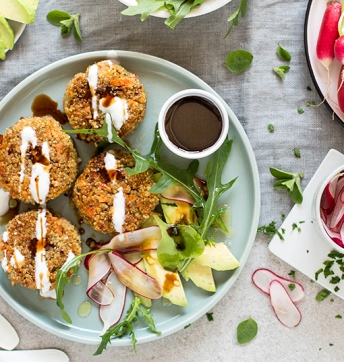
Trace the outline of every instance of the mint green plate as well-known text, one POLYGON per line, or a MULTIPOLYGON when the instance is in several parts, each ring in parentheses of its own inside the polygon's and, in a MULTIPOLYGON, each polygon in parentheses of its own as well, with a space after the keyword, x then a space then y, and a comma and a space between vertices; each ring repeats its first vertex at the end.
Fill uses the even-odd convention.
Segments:
MULTIPOLYGON (((18 121, 20 117, 32 116, 31 105, 36 96, 43 93, 49 96, 60 105, 58 109, 62 109, 62 98, 68 82, 78 72, 84 72, 87 66, 97 61, 113 57, 124 67, 139 76, 147 92, 148 97, 147 112, 145 119, 130 138, 130 143, 143 153, 147 153, 153 139, 153 133, 161 105, 174 93, 187 88, 199 88, 207 90, 217 95, 206 83, 188 71, 174 64, 159 58, 143 54, 124 51, 101 51, 77 55, 56 62, 34 73, 13 89, 0 103, 0 116, 1 122, 0 133, 4 133, 5 129, 18 121)), ((235 235, 231 240, 231 250, 242 265, 233 272, 214 272, 217 290, 214 294, 196 288, 192 283, 183 281, 185 291, 189 303, 189 307, 164 306, 161 300, 154 301, 151 310, 154 316, 157 329, 163 333, 159 336, 151 333, 139 319, 136 325, 136 335, 138 343, 152 341, 182 329, 209 311, 232 287, 244 266, 253 244, 258 224, 260 207, 260 192, 258 171, 254 155, 248 139, 240 123, 229 107, 226 105, 230 121, 228 137, 234 140, 231 153, 223 173, 223 183, 239 176, 233 188, 223 195, 221 202, 230 205, 232 212, 232 225, 235 230, 235 235)), ((67 324, 61 317, 59 309, 54 300, 44 300, 38 296, 37 292, 18 286, 12 286, 4 271, 0 267, 0 295, 15 309, 28 320, 47 331, 69 340, 91 344, 98 344, 102 325, 99 319, 97 306, 93 305, 90 317, 80 318, 77 313, 78 306, 87 299, 85 292, 88 277, 82 266, 79 271, 83 281, 79 287, 71 284, 65 290, 64 302, 66 310, 73 320, 73 325, 67 324)), ((61 196, 47 204, 52 208, 77 225, 78 219, 66 196, 61 196)), ((76 139, 76 146, 84 164, 94 153, 94 148, 76 139)), ((182 168, 186 167, 187 161, 172 156, 168 151, 164 149, 164 156, 182 168)), ((82 240, 91 237, 105 241, 108 237, 99 235, 87 228, 82 240)), ((111 345, 115 346, 132 344, 129 337, 113 340, 111 345)), ((207 158, 201 161, 199 177, 202 176, 207 158)), ((128 292, 125 311, 132 300, 131 292, 128 292)), ((0 232, 5 229, 2 225, 0 232)))

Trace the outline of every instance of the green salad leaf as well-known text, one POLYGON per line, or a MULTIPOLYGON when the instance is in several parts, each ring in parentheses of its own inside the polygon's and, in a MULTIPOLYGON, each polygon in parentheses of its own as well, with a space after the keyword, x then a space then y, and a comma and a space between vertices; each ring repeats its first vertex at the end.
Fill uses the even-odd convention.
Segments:
POLYGON ((142 21, 146 20, 148 16, 155 12, 155 11, 164 9, 168 11, 171 15, 165 20, 165 25, 171 29, 175 29, 176 26, 197 6, 203 3, 205 0, 137 0, 137 5, 130 6, 120 13, 128 16, 141 15, 140 19, 142 21))

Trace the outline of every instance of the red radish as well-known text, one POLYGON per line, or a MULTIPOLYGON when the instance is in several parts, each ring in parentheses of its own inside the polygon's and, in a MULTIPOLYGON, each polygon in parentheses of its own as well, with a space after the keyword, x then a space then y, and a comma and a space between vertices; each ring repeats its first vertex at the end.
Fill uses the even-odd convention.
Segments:
POLYGON ((302 299, 305 295, 304 289, 302 285, 298 283, 293 280, 289 280, 282 277, 276 274, 270 270, 265 268, 260 268, 255 271, 252 276, 252 281, 256 287, 265 293, 269 295, 270 284, 273 280, 277 280, 284 286, 286 290, 293 302, 296 302, 302 299), (292 290, 288 287, 291 283, 296 287, 292 290))
POLYGON ((270 289, 269 287, 271 304, 274 310, 277 317, 282 324, 290 328, 295 327, 300 323, 301 319, 301 314, 299 310, 290 298, 287 291, 279 281, 273 280, 270 284, 270 289))
POLYGON ((126 288, 118 279, 115 273, 111 271, 106 281, 106 286, 112 291, 114 295, 114 299, 110 305, 106 306, 102 305, 99 311, 100 317, 103 322, 104 326, 102 331, 101 331, 100 335, 104 334, 107 330, 109 328, 117 323, 120 319, 122 315, 125 303, 126 295, 126 288))
POLYGON ((339 231, 344 220, 344 188, 342 188, 339 193, 337 199, 335 200, 335 204, 333 212, 331 218, 329 228, 333 231, 337 232, 339 231))
POLYGON ((161 284, 155 279, 147 274, 125 259, 117 252, 111 252, 113 253, 108 253, 112 266, 119 280, 126 286, 136 293, 150 299, 158 299, 162 296, 163 288, 161 284))
MULTIPOLYGON (((329 229, 323 220, 322 219, 322 224, 324 228, 325 231, 330 238, 338 245, 344 248, 344 243, 343 245, 342 237, 341 233, 335 232, 329 229)), ((344 225, 343 223, 342 227, 343 229, 343 225, 344 225)))
POLYGON ((338 28, 338 24, 341 14, 341 9, 342 7, 340 3, 336 1, 328 1, 323 17, 322 22, 318 36, 316 48, 316 54, 319 60, 325 68, 329 75, 329 67, 331 63, 334 58, 334 46, 335 42, 339 36, 338 28))

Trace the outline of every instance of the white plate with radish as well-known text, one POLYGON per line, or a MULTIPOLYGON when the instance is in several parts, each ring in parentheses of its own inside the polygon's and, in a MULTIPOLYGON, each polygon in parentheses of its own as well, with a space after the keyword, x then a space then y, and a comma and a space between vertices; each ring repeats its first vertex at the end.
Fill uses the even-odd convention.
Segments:
MULTIPOLYGON (((330 6, 326 0, 310 0, 307 8, 305 22, 305 48, 307 60, 313 82, 321 98, 337 120, 344 126, 344 86, 340 87, 340 93, 337 92, 340 74, 341 74, 341 62, 335 57, 335 42, 339 37, 338 28, 339 24, 344 22, 340 19, 343 8, 338 0, 333 2, 330 1, 330 6), (338 93, 342 104, 341 109, 338 100, 338 93)), ((336 54, 338 58, 344 61, 344 42, 341 50, 340 41, 336 46, 337 50, 336 54)))

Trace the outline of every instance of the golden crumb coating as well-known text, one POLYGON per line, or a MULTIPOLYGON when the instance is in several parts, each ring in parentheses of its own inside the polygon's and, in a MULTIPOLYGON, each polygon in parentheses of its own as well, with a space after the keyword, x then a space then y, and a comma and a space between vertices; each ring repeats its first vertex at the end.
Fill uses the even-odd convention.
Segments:
MULTIPOLYGON (((97 68, 95 79, 96 85, 89 83, 89 75, 92 66, 88 67, 85 73, 78 73, 74 77, 68 84, 65 92, 63 104, 65 113, 71 125, 75 129, 100 129, 104 122, 104 115, 108 111, 100 109, 100 104, 106 104, 108 105, 118 99, 124 101, 127 114, 127 118, 122 125, 115 128, 121 139, 132 133, 143 119, 145 115, 147 98, 146 93, 140 80, 136 75, 128 71, 121 66, 110 61, 102 61, 94 64, 97 68)), ((104 140, 102 137, 94 134, 79 134, 78 137, 87 142, 97 145, 104 140)))
POLYGON ((74 186, 73 193, 73 200, 84 222, 89 225, 97 231, 104 234, 114 234, 118 232, 132 231, 137 229, 149 218, 159 201, 157 196, 148 191, 155 184, 152 171, 148 170, 142 173, 135 175, 128 175, 125 169, 127 167, 132 168, 134 165, 134 161, 131 155, 118 151, 107 151, 91 159, 87 164, 83 172, 78 178, 74 186), (116 229, 114 221, 114 212, 116 212, 116 207, 114 207, 114 198, 119 192, 121 188, 123 194, 125 205, 125 215, 122 230, 116 229), (116 161, 116 167, 113 169, 107 169, 105 159, 110 156, 106 154, 113 155, 116 161))
POLYGON ((38 117, 22 118, 14 125, 6 130, 5 134, 0 137, 0 187, 9 192, 11 197, 32 204, 38 203, 39 204, 55 198, 71 188, 76 178, 78 171, 78 156, 72 140, 70 136, 62 131, 61 125, 51 117, 46 116, 44 117, 38 117), (46 189, 47 194, 44 198, 41 189, 46 189))

